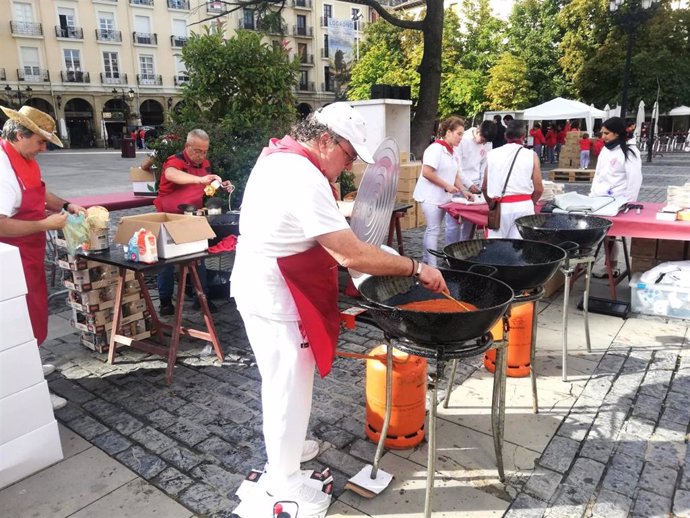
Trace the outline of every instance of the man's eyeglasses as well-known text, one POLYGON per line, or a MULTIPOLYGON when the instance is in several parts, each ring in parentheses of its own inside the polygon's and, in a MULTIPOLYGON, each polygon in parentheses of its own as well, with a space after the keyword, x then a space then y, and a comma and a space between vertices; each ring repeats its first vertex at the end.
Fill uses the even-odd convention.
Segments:
POLYGON ((346 149, 347 148, 343 147, 340 141, 337 141, 337 144, 345 154, 348 160, 347 159, 346 165, 350 165, 354 163, 355 160, 357 160, 358 156, 356 152, 355 152, 354 156, 349 153, 346 149))

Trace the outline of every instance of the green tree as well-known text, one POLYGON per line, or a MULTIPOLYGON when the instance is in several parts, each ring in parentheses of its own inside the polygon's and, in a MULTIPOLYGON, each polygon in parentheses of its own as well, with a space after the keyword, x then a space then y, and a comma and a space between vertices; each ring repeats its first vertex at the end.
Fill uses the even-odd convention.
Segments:
POLYGON ((504 47, 506 23, 492 15, 489 0, 463 0, 461 11, 461 17, 463 25, 460 40, 462 51, 460 58, 461 65, 468 70, 476 70, 486 73, 493 65, 504 47))
POLYGON ((523 61, 527 80, 531 83, 531 90, 526 103, 521 108, 545 102, 557 96, 568 96, 574 94, 574 86, 564 76, 560 61, 563 56, 563 50, 560 44, 564 32, 557 23, 557 16, 563 6, 559 0, 519 0, 513 6, 506 35, 507 41, 506 50, 523 61))
POLYGON ((489 80, 486 89, 489 109, 495 110, 508 109, 514 110, 528 107, 531 94, 532 83, 528 80, 526 64, 522 59, 506 52, 499 57, 496 63, 489 71, 489 80))
POLYGON ((284 134, 296 118, 296 100, 292 92, 299 67, 297 60, 290 60, 286 49, 262 43, 260 35, 247 31, 239 31, 231 38, 225 39, 222 26, 211 29, 204 27, 203 34, 192 34, 183 49, 182 55, 190 80, 183 87, 183 108, 173 115, 169 130, 182 140, 187 131, 196 127, 206 130, 212 139, 209 156, 215 172, 225 179, 230 179, 237 187, 233 196, 241 199, 247 177, 261 150, 271 137, 284 134))

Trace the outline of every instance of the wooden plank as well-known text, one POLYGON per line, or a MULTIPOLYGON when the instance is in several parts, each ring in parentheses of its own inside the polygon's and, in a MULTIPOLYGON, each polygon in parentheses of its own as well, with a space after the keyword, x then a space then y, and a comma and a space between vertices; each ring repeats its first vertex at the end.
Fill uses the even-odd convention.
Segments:
POLYGON ((553 181, 576 182, 591 182, 595 171, 592 169, 574 169, 558 168, 553 170, 549 171, 549 179, 553 181))

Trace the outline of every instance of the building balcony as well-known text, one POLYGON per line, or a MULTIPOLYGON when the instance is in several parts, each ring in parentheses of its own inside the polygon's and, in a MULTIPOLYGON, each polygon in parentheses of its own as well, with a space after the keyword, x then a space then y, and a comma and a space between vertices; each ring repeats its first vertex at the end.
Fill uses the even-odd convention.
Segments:
POLYGON ((171 47, 176 48, 182 48, 187 42, 189 37, 172 35, 170 38, 171 43, 171 47))
POLYGON ((209 13, 213 13, 217 14, 223 12, 224 8, 223 2, 219 1, 208 1, 210 2, 206 2, 206 12, 209 13))
POLYGON ((42 23, 26 22, 22 22, 10 21, 10 26, 12 35, 17 36, 43 36, 42 23))
POLYGON ((309 38, 313 38, 313 27, 309 26, 304 27, 295 25, 294 24, 292 34, 296 37, 309 38))
POLYGON ((137 74, 136 78, 138 85, 151 86, 160 86, 163 84, 161 75, 147 74, 137 74))
POLYGON ((312 54, 301 54, 300 53, 299 58, 300 65, 305 66, 313 66, 314 64, 314 55, 312 54))
POLYGON ((188 82, 189 78, 186 74, 178 73, 177 75, 173 76, 175 86, 180 86, 188 82))
POLYGON ((250 30, 256 30, 256 24, 254 20, 253 19, 250 21, 243 18, 239 19, 238 18, 237 28, 239 29, 250 30))
POLYGON ((0 68, 0 81, 6 81, 6 73, 4 68, 0 68))
POLYGON ((153 7, 154 5, 154 0, 129 0, 129 4, 131 5, 146 6, 153 7))
POLYGON ((263 23, 257 20, 256 30, 265 32, 270 35, 283 35, 287 33, 287 24, 280 24, 278 27, 274 24, 263 23))
POLYGON ((50 75, 48 69, 43 69, 35 68, 30 73, 23 70, 17 69, 17 75, 18 81, 33 82, 50 82, 50 75))
POLYGON ((298 82, 297 90, 301 92, 315 92, 315 83, 313 82, 300 82, 299 84, 298 82))
POLYGON ((60 72, 61 80, 64 83, 90 83, 90 76, 88 72, 76 71, 64 71, 64 70, 60 72))
POLYGON ((128 84, 127 75, 126 73, 121 73, 115 74, 111 73, 107 74, 102 72, 100 74, 100 80, 102 84, 111 85, 123 85, 128 84))
POLYGON ((96 37, 97 41, 117 42, 121 42, 122 38, 121 31, 117 30, 105 29, 96 29, 96 37))
POLYGON ((188 10, 190 9, 189 0, 167 0, 167 6, 169 9, 184 10, 188 10))
POLYGON ((150 33, 132 32, 134 44, 155 46, 157 43, 157 33, 150 33))
POLYGON ((312 8, 312 0, 291 0, 291 6, 294 8, 311 10, 312 8))
POLYGON ((320 16, 320 26, 324 28, 327 28, 328 26, 328 22, 331 17, 320 16))
POLYGON ((83 29, 79 27, 74 27, 70 26, 66 27, 60 26, 55 26, 56 37, 61 38, 74 39, 83 40, 83 29))

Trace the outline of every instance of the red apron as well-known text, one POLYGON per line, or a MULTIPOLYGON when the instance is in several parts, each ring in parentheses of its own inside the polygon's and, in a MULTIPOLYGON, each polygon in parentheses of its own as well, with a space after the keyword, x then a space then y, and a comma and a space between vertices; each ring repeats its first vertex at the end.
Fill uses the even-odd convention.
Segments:
MULTIPOLYGON (((28 291, 26 298, 34 335, 39 346, 43 343, 47 336, 48 318, 47 287, 44 262, 46 243, 46 237, 44 231, 20 237, 0 237, 0 242, 18 247, 22 263, 28 291)), ((45 219, 46 188, 42 180, 38 186, 31 188, 27 188, 17 169, 13 166, 16 177, 22 191, 22 201, 17 213, 11 218, 20 220, 35 221, 45 219)), ((8 145, 3 139, 2 146, 9 155, 8 145)))
MULTIPOLYGON (((338 277, 337 262, 319 244, 310 249, 294 255, 276 259, 277 263, 294 300, 300 317, 301 325, 315 359, 320 374, 323 378, 330 372, 338 339, 340 327, 340 317, 337 303, 338 293, 338 277)), ((290 137, 286 136, 282 140, 272 139, 267 147, 262 152, 260 158, 279 152, 297 154, 306 158, 325 175, 319 166, 317 161, 310 152, 290 137)), ((336 190, 331 186, 334 196, 336 190)))
POLYGON ((308 250, 291 256, 278 258, 277 263, 297 307, 303 329, 315 359, 320 374, 323 378, 330 372, 335 353, 340 327, 339 309, 337 304, 338 292, 338 272, 336 260, 319 245, 308 250))

